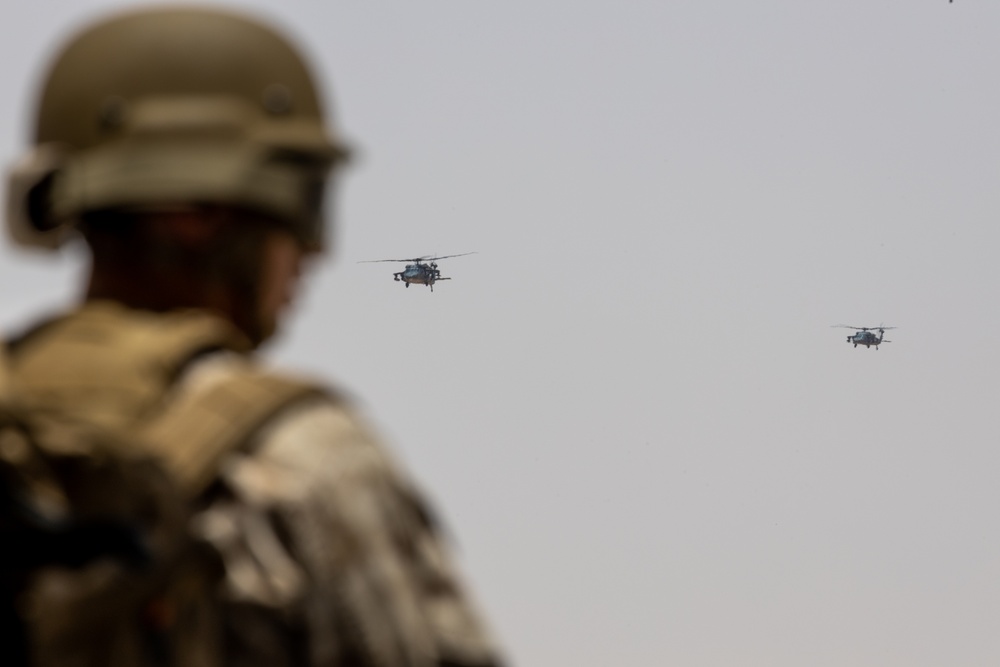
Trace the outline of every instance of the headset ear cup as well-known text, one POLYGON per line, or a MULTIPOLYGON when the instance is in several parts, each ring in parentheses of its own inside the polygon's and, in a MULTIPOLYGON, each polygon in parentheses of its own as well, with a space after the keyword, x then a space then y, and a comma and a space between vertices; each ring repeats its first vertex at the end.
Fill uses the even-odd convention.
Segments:
POLYGON ((59 171, 65 162, 65 151, 55 144, 42 144, 28 152, 8 172, 6 213, 8 234, 19 245, 50 250, 57 250, 69 239, 71 230, 68 222, 54 219, 51 214, 51 191, 59 171))

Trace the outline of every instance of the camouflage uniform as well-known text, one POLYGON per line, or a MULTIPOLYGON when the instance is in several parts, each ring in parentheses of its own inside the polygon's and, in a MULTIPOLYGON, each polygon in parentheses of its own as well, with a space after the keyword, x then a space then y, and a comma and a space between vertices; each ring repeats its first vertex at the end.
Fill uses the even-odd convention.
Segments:
MULTIPOLYGON (((319 397, 301 402, 277 418, 258 435, 251 454, 236 454, 226 458, 221 478, 232 497, 214 504, 197 518, 203 536, 217 546, 226 563, 227 596, 274 612, 302 618, 309 637, 307 650, 313 664, 430 665, 442 663, 477 665, 491 664, 496 652, 471 607, 437 533, 433 518, 417 489, 347 405, 319 397)), ((252 372, 246 359, 221 356, 203 361, 185 377, 189 391, 198 392, 223 377, 252 372)))
MULTIPOLYGON (((132 311, 112 303, 95 302, 14 344, 11 367, 21 401, 124 433, 141 434, 136 440, 163 459, 178 481, 199 499, 191 524, 194 535, 214 547, 222 562, 217 604, 202 614, 193 648, 183 656, 221 653, 223 657, 204 657, 205 664, 264 665, 497 665, 497 652, 469 602, 422 496, 343 398, 305 382, 268 372, 235 344, 225 350, 197 356, 172 383, 168 372, 177 360, 165 358, 160 340, 176 339, 176 330, 201 324, 238 342, 239 337, 209 315, 189 313, 181 317, 132 311), (220 414, 220 424, 233 425, 250 406, 266 406, 260 419, 252 418, 237 441, 222 448, 212 476, 196 471, 189 458, 200 456, 210 438, 180 431, 180 419, 190 428, 210 430, 208 412, 220 414), (133 368, 162 368, 159 392, 152 381, 134 383, 116 364, 133 368), (256 399, 246 389, 261 381, 274 398, 256 399), (224 639, 202 636, 214 617, 224 639), (194 416, 191 405, 205 412, 194 416)), ((198 332, 192 346, 179 348, 175 354, 217 343, 198 332)), ((190 607, 192 600, 174 601, 180 609, 190 607)), ((185 628, 167 628, 167 632, 184 635, 185 628)), ((176 664, 193 664, 190 657, 176 664)))

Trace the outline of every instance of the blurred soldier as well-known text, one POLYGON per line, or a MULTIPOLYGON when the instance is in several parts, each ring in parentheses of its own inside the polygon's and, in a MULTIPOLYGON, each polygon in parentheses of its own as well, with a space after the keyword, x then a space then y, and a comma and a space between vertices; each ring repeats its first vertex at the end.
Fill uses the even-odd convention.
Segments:
POLYGON ((11 380, 21 404, 113 432, 158 458, 193 505, 190 532, 212 556, 161 558, 155 577, 134 575, 129 598, 116 605, 103 601, 118 574, 97 568, 84 585, 70 575, 46 577, 24 603, 39 665, 353 665, 364 666, 497 665, 499 656, 471 607, 436 531, 433 516, 412 483, 338 394, 308 381, 267 371, 253 358, 254 349, 274 334, 291 299, 304 261, 324 249, 324 185, 348 154, 326 121, 314 80, 295 48, 268 26, 220 11, 155 9, 122 15, 82 31, 56 57, 42 88, 32 149, 10 174, 8 216, 15 238, 23 244, 56 248, 73 233, 83 237, 93 258, 84 304, 9 341, 11 380))

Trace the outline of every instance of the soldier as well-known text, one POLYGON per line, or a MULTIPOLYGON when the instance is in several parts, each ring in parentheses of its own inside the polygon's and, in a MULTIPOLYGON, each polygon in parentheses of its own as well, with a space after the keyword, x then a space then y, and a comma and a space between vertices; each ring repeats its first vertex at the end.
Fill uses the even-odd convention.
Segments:
POLYGON ((81 32, 58 54, 42 87, 32 148, 10 174, 8 216, 15 240, 32 246, 57 247, 75 233, 83 237, 93 259, 83 304, 8 341, 11 383, 21 405, 108 432, 159 460, 192 509, 187 537, 209 549, 178 548, 174 538, 150 541, 159 565, 148 572, 121 572, 110 565, 41 577, 26 601, 38 665, 354 665, 363 666, 498 665, 499 655, 475 614, 437 534, 434 519, 416 488, 338 394, 310 381, 268 371, 254 357, 254 350, 277 331, 305 261, 324 250, 323 200, 327 179, 342 165, 348 153, 327 122, 313 78, 294 46, 266 25, 227 12, 190 9, 147 9, 110 18, 81 32))

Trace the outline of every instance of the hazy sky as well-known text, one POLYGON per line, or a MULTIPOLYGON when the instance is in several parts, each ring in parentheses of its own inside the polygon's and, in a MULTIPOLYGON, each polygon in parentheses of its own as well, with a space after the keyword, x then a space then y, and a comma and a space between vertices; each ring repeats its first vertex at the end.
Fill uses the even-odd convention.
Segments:
MULTIPOLYGON (((741 0, 462 2, 261 1, 232 3, 274 17, 302 40, 322 71, 339 123, 361 157, 342 181, 335 261, 317 269, 285 337, 270 352, 276 363, 319 373, 355 392, 378 427, 442 507, 469 579, 498 634, 518 665, 651 665, 796 667, 990 665, 1000 664, 1000 452, 998 448, 1000 233, 1000 4, 992 0, 741 0), (430 290, 392 282, 392 264, 357 264, 360 260, 478 251, 441 264, 452 280, 430 290), (849 346, 838 324, 898 326, 879 351, 849 346)), ((0 9, 0 156, 9 164, 25 146, 34 81, 54 41, 98 9, 138 3, 37 0, 0 9)), ((24 258, 4 243, 0 250, 0 325, 7 329, 74 298, 79 254, 24 258)))

